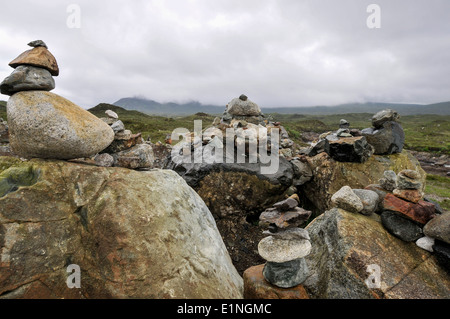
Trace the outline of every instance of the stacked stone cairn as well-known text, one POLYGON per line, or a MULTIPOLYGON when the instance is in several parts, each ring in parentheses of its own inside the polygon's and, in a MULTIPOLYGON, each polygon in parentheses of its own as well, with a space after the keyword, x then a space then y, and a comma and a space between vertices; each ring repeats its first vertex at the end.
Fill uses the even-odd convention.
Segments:
POLYGON ((202 153, 205 162, 213 162, 214 160, 207 157, 211 154, 204 155, 205 146, 223 149, 224 155, 231 154, 235 157, 241 151, 240 155, 244 157, 245 163, 249 162, 250 141, 256 141, 257 155, 259 163, 259 147, 263 145, 267 146, 268 154, 272 154, 272 130, 277 129, 279 133, 279 139, 273 142, 273 144, 278 146, 278 155, 292 161, 297 171, 302 171, 301 180, 296 181, 304 183, 312 177, 310 170, 305 172, 306 166, 300 162, 300 157, 297 151, 297 145, 290 139, 286 129, 282 126, 280 122, 273 122, 261 112, 260 107, 246 96, 242 94, 239 98, 232 99, 227 105, 222 117, 216 117, 211 126, 204 129, 201 137, 192 132, 185 134, 190 134, 189 138, 190 142, 186 142, 178 143, 173 146, 174 153, 179 153, 182 157, 183 150, 190 149, 193 153, 197 152, 202 153), (227 136, 230 130, 233 136, 227 136), (227 147, 234 148, 230 151, 227 147), (228 144, 231 139, 231 145, 228 144))
POLYGON ((331 202, 337 207, 353 213, 359 213, 369 216, 373 214, 379 218, 384 228, 392 235, 406 242, 415 242, 417 246, 435 254, 438 260, 444 268, 450 271, 450 212, 446 212, 436 203, 424 196, 422 179, 420 174, 414 170, 404 169, 397 174, 391 170, 385 171, 377 184, 368 185, 363 189, 352 189, 348 186, 344 186, 332 196, 331 202))
POLYGON ((336 132, 327 132, 319 136, 319 141, 314 144, 305 151, 304 153, 309 156, 314 156, 320 153, 325 152, 331 156, 334 160, 342 162, 351 162, 364 163, 373 153, 373 147, 367 142, 366 138, 362 136, 360 131, 356 129, 350 129, 350 123, 344 119, 340 119, 339 128, 336 132))
POLYGON ((153 168, 154 158, 153 149, 150 142, 144 141, 140 133, 134 134, 129 130, 125 129, 124 123, 119 118, 118 114, 111 110, 105 110, 106 117, 99 118, 114 130, 114 140, 109 146, 94 157, 95 164, 99 166, 103 166, 107 167, 112 166, 117 166, 132 169, 148 169, 153 168))
POLYGON ((56 60, 42 40, 37 40, 29 43, 32 49, 26 51, 8 64, 15 69, 11 75, 4 79, 0 86, 1 93, 11 96, 7 103, 7 110, 8 122, 0 121, 0 142, 8 145, 0 145, 0 155, 14 155, 24 158, 47 158, 79 161, 102 166, 118 166, 133 169, 144 169, 151 168, 153 163, 153 154, 151 145, 142 141, 141 134, 133 134, 125 128, 123 123, 115 112, 107 109, 105 118, 100 119, 89 112, 60 96, 49 92, 55 88, 55 82, 53 76, 59 75, 59 68, 56 60))
POLYGON ((261 239, 258 245, 258 251, 261 257, 267 261, 264 266, 263 271, 264 278, 272 285, 282 288, 291 288, 299 285, 305 281, 308 275, 308 269, 304 257, 310 254, 311 248, 310 238, 307 230, 299 227, 302 224, 310 217, 311 212, 299 207, 298 197, 294 195, 284 200, 274 204, 273 207, 266 210, 260 216, 260 225, 269 227, 264 233, 270 236, 261 239))
POLYGON ((31 158, 36 157, 40 158, 71 159, 91 156, 104 149, 113 141, 114 131, 105 123, 87 111, 61 96, 48 92, 56 87, 52 76, 58 76, 59 70, 56 60, 43 41, 37 40, 29 43, 32 49, 25 51, 8 64, 15 70, 0 85, 1 94, 11 95, 7 103, 8 130, 10 147, 13 153, 24 158, 31 158))
POLYGON ((273 122, 262 113, 260 107, 255 103, 248 99, 246 95, 242 94, 239 98, 234 98, 228 103, 224 112, 221 118, 216 118, 213 123, 213 126, 219 129, 223 132, 224 139, 226 139, 226 128, 234 128, 234 133, 236 134, 235 145, 237 147, 245 143, 245 150, 248 151, 249 147, 249 139, 248 130, 254 129, 256 133, 259 128, 267 128, 268 136, 254 136, 260 142, 267 142, 269 152, 271 145, 270 134, 269 134, 272 129, 279 129, 279 141, 276 141, 279 147, 279 155, 285 157, 290 158, 296 155, 295 152, 294 142, 290 139, 286 129, 282 126, 280 122, 273 122))
POLYGON ((337 161, 346 162, 355 162, 364 163, 372 154, 381 155, 387 155, 396 153, 400 153, 403 149, 405 137, 404 132, 398 121, 400 117, 396 111, 390 109, 386 109, 379 112, 374 115, 371 120, 373 127, 365 129, 361 131, 357 129, 350 129, 350 123, 344 119, 340 119, 339 129, 335 132, 327 132, 319 136, 319 140, 308 148, 302 151, 303 155, 314 156, 320 153, 325 152, 337 161))
POLYGON ((403 148, 405 139, 405 135, 402 127, 398 121, 400 117, 396 111, 390 109, 386 109, 379 112, 372 117, 372 123, 373 127, 364 129, 360 132, 374 148, 374 154, 379 155, 387 155, 401 152, 403 148))

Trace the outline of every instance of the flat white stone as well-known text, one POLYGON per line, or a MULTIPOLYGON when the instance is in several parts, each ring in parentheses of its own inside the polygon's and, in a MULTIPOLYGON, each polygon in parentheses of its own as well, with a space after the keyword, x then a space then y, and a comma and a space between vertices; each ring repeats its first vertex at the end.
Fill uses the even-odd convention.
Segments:
POLYGON ((268 236, 260 241, 258 245, 258 251, 261 257, 268 261, 272 262, 281 263, 304 257, 308 255, 311 251, 312 247, 310 241, 305 239, 297 240, 287 240, 275 238, 271 236, 268 236))
POLYGON ((116 119, 118 119, 118 114, 111 110, 107 110, 106 112, 105 110, 106 115, 111 118, 116 119))

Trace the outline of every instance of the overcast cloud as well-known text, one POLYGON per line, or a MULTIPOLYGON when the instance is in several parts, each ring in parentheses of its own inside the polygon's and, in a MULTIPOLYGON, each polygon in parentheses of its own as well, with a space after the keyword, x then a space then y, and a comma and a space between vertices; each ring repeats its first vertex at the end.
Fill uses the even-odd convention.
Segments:
MULTIPOLYGON (((205 103, 223 105, 243 93, 262 107, 286 106, 334 105, 339 103, 372 101, 383 102, 432 103, 450 100, 450 0, 409 1, 317 0, 310 1, 288 0, 241 0, 77 1, 32 1, 17 0, 3 2, 0 6, 0 80, 12 73, 8 63, 28 48, 27 43, 38 38, 44 40, 58 61, 60 71, 54 92, 61 95, 86 108, 92 107, 101 102, 112 103, 123 97, 139 96, 162 102, 195 100, 205 103), (365 9, 373 2, 381 7, 381 29, 369 29, 365 23, 369 15, 365 9), (81 28, 70 28, 66 25, 69 14, 67 10, 69 4, 77 4, 81 10, 81 28)), ((8 96, 0 95, 0 99, 7 100, 8 96)))

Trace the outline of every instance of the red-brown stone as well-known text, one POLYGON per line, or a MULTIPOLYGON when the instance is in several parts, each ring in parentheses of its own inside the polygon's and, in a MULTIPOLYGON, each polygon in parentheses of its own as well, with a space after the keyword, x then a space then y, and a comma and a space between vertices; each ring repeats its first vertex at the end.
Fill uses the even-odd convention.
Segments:
POLYGON ((304 287, 300 285, 290 288, 280 288, 273 285, 266 281, 263 275, 264 264, 248 268, 243 274, 244 284, 244 299, 309 299, 309 296, 304 287))
POLYGON ((12 67, 15 68, 20 65, 30 65, 47 69, 53 76, 59 76, 59 68, 55 58, 45 47, 36 47, 32 49, 25 51, 12 61, 8 64, 12 67))
POLYGON ((435 216, 435 208, 434 204, 421 200, 417 203, 414 203, 406 201, 397 197, 392 194, 387 194, 384 199, 383 204, 383 209, 399 213, 408 218, 412 220, 421 224, 425 224, 435 216))
POLYGON ((398 197, 402 199, 406 200, 410 202, 418 203, 423 198, 423 194, 420 190, 416 189, 404 189, 402 190, 398 189, 394 189, 393 194, 398 197))

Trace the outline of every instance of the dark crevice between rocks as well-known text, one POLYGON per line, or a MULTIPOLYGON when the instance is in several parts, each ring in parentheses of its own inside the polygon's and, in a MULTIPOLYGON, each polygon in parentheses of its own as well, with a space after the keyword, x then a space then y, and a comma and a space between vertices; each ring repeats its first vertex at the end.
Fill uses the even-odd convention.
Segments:
POLYGON ((87 232, 88 230, 88 211, 86 207, 87 206, 79 206, 74 213, 78 215, 80 219, 80 222, 83 227, 87 232))
POLYGON ((39 178, 41 173, 39 169, 35 169, 31 166, 26 167, 12 167, 4 171, 0 175, 0 198, 8 194, 16 191, 22 186, 29 186, 33 185, 37 182, 39 178))
POLYGON ((38 278, 22 284, 12 289, 3 291, 4 292, 0 292, 0 299, 15 299, 23 293, 32 283, 40 281, 39 280, 39 278, 38 278))

